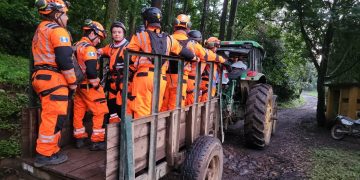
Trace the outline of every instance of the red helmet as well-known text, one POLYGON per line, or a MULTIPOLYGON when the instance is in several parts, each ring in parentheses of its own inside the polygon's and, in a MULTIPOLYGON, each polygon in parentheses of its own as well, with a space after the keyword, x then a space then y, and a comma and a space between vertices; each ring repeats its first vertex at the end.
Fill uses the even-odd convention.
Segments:
POLYGON ((214 37, 212 37, 208 38, 205 42, 205 47, 211 49, 215 47, 219 47, 220 46, 220 42, 221 42, 218 38, 214 37))
POLYGON ((65 13, 67 12, 69 7, 70 7, 70 3, 68 1, 58 0, 37 0, 35 1, 35 5, 38 9, 38 12, 41 14, 49 14, 54 11, 57 11, 65 13))
POLYGON ((102 38, 100 39, 105 39, 106 37, 106 33, 104 28, 100 23, 96 21, 92 21, 91 19, 86 19, 85 21, 85 25, 82 29, 85 31, 88 30, 92 30, 98 35, 102 38))
POLYGON ((190 29, 192 25, 191 20, 190 22, 190 18, 189 16, 184 14, 181 14, 176 17, 178 18, 175 18, 173 23, 174 27, 182 27, 188 29, 190 29))

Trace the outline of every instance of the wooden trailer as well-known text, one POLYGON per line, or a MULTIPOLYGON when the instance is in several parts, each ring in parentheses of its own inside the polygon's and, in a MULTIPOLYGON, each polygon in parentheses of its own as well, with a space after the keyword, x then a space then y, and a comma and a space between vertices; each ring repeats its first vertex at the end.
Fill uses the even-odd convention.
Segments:
MULTIPOLYGON (((23 111, 22 144, 22 168, 34 176, 41 179, 116 179, 133 179, 146 180, 159 179, 174 170, 179 170, 183 179, 221 179, 223 168, 223 152, 221 142, 218 137, 223 139, 221 106, 220 99, 221 88, 219 88, 217 96, 211 97, 211 89, 214 81, 210 78, 209 86, 208 101, 196 103, 190 106, 184 107, 180 106, 181 93, 177 93, 177 106, 176 110, 158 113, 158 101, 153 101, 152 108, 152 115, 138 119, 134 119, 122 113, 121 123, 111 124, 106 125, 106 140, 107 146, 106 151, 94 152, 90 151, 86 148, 76 149, 73 142, 71 121, 66 122, 62 131, 62 139, 60 143, 64 153, 68 155, 69 160, 62 164, 37 168, 33 166, 38 125, 40 121, 40 108, 29 108, 23 111)), ((154 90, 153 99, 159 99, 159 84, 160 70, 162 59, 178 61, 179 66, 178 92, 181 92, 182 79, 184 64, 184 60, 174 57, 134 52, 125 52, 125 68, 129 65, 129 55, 136 55, 146 56, 154 59, 155 67, 154 90)), ((199 101, 200 67, 199 62, 197 66, 195 102, 199 101)), ((127 88, 128 72, 124 70, 124 76, 123 105, 127 97, 127 88)), ((91 127, 91 118, 85 118, 85 127, 91 127)), ((211 78, 214 72, 214 64, 209 63, 211 69, 210 76, 211 78)), ((122 112, 126 112, 127 106, 122 106, 122 112)))

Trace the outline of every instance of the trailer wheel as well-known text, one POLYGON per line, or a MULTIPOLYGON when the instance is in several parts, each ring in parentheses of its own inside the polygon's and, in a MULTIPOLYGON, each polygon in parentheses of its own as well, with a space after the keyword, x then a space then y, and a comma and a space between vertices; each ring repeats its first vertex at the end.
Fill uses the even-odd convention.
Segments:
POLYGON ((247 145, 251 147, 262 149, 269 145, 272 131, 273 131, 273 123, 272 119, 273 113, 273 91, 271 86, 267 84, 258 84, 254 85, 250 91, 248 98, 246 102, 246 106, 244 128, 245 136, 247 145))
POLYGON ((202 136, 197 139, 192 146, 190 150, 187 154, 183 164, 183 169, 182 173, 183 179, 190 180, 217 180, 222 179, 223 167, 223 149, 220 141, 216 138, 208 136, 202 136))

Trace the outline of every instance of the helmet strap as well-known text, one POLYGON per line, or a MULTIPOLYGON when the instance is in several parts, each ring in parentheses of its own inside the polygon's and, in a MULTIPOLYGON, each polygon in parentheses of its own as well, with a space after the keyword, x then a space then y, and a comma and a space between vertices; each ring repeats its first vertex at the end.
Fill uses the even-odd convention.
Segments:
POLYGON ((96 34, 94 30, 91 31, 94 33, 95 37, 94 38, 90 38, 89 36, 90 34, 86 37, 93 43, 96 38, 98 38, 99 35, 96 34))
MULTIPOLYGON (((55 19, 56 23, 63 27, 65 27, 65 25, 61 18, 61 17, 64 13, 65 12, 61 12, 61 14, 57 17, 55 17, 55 19)), ((60 12, 59 10, 58 12, 60 12)))

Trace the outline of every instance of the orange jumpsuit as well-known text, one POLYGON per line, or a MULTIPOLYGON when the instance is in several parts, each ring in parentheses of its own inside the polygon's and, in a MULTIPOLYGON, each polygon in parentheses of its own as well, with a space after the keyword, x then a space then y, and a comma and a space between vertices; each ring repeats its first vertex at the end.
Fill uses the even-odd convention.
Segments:
MULTIPOLYGON (((167 84, 166 85, 165 92, 163 100, 163 104, 161 108, 161 111, 165 111, 175 109, 176 105, 177 88, 178 78, 177 65, 179 65, 175 62, 171 62, 170 60, 169 64, 170 64, 168 71, 166 75, 167 84), (177 72, 172 72, 175 71, 177 72)), ((172 37, 177 40, 178 40, 180 44, 184 47, 186 47, 193 52, 194 52, 194 43, 188 39, 186 32, 182 30, 178 30, 173 33, 172 37)), ((185 102, 187 85, 188 75, 191 70, 191 65, 189 62, 185 62, 184 69, 183 84, 182 89, 181 106, 185 106, 185 102)))
POLYGON ((95 47, 91 46, 91 42, 87 37, 83 37, 80 41, 76 43, 76 56, 79 64, 84 74, 86 74, 86 78, 81 83, 77 90, 75 94, 74 103, 74 117, 73 121, 74 131, 74 138, 84 138, 88 137, 88 136, 83 125, 83 119, 85 114, 88 109, 92 112, 93 116, 93 126, 91 138, 91 142, 100 142, 104 141, 105 129, 101 127, 103 127, 104 115, 108 113, 108 109, 105 96, 103 89, 99 83, 99 79, 97 77, 97 70, 98 66, 97 61, 97 55, 95 47), (94 82, 98 84, 97 87, 93 87, 94 82))
MULTIPOLYGON (((222 57, 217 55, 213 52, 209 50, 202 47, 199 43, 195 42, 194 49, 196 49, 195 51, 195 55, 200 58, 201 64, 201 73, 203 72, 206 66, 206 62, 216 62, 223 63, 226 61, 222 57)), ((187 87, 186 105, 190 105, 194 103, 194 98, 195 92, 194 94, 195 86, 196 67, 196 63, 193 63, 191 67, 191 71, 189 74, 188 80, 187 87)), ((206 83, 204 79, 202 79, 201 84, 206 84, 206 83)), ((199 96, 199 100, 201 100, 201 93, 199 96)), ((202 90, 201 86, 200 84, 200 90, 202 90)))
MULTIPOLYGON (((202 79, 200 87, 201 93, 199 99, 202 102, 207 101, 208 95, 207 96, 208 91, 208 87, 210 71, 210 66, 208 65, 207 64, 203 72, 202 73, 202 79)), ((211 96, 214 97, 216 93, 216 80, 219 74, 217 64, 214 64, 214 69, 213 80, 211 96)), ((214 59, 215 59, 215 62, 224 63, 225 61, 225 59, 223 57, 218 55, 212 51, 208 49, 206 49, 207 52, 209 56, 209 58, 214 59)))
POLYGON ((109 112, 110 114, 109 123, 113 123, 120 122, 120 118, 121 102, 117 103, 117 95, 120 94, 121 96, 122 84, 121 76, 123 69, 124 64, 123 61, 123 54, 125 49, 129 42, 125 39, 118 44, 113 43, 106 46, 104 48, 98 49, 98 53, 101 55, 108 56, 110 59, 109 64, 110 76, 111 74, 109 92, 107 104, 108 104, 109 112))
POLYGON ((50 156, 56 153, 60 150, 58 143, 60 139, 62 126, 67 119, 68 97, 69 93, 68 88, 69 85, 75 84, 76 79, 71 58, 72 53, 70 37, 66 29, 63 28, 53 22, 47 21, 42 21, 39 25, 35 33, 32 43, 32 51, 34 58, 34 72, 32 75, 32 84, 35 91, 40 96, 41 106, 41 120, 36 148, 37 153, 46 156, 50 156))
MULTIPOLYGON (((135 118, 137 118, 151 114, 152 97, 153 91, 154 68, 153 61, 148 58, 144 57, 139 57, 133 56, 132 60, 136 69, 136 73, 134 74, 133 81, 130 86, 131 86, 132 94, 134 96, 134 100, 132 101, 130 106, 133 112, 135 118)), ((153 53, 153 48, 151 43, 150 36, 148 31, 144 31, 138 33, 133 36, 127 48, 130 50, 146 52, 147 53, 153 53)), ((174 39, 170 36, 166 36, 166 43, 161 45, 166 45, 166 51, 163 55, 168 55, 172 53, 177 55, 180 54, 183 49, 179 42, 174 39)), ((159 110, 162 105, 163 98, 165 90, 166 82, 166 73, 168 66, 167 60, 162 66, 161 70, 160 85, 159 100, 158 98, 159 106, 159 110)), ((153 27, 147 27, 147 30, 159 34, 161 29, 153 27)))

